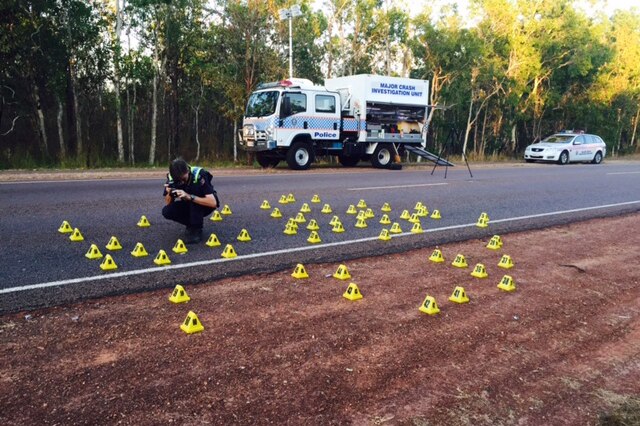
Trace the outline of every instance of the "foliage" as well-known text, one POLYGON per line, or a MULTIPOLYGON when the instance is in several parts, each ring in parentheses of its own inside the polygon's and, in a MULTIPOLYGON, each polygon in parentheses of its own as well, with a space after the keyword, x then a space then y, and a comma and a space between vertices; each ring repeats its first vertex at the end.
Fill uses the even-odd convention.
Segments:
POLYGON ((279 10, 298 3, 303 15, 293 18, 293 74, 320 83, 326 77, 365 73, 385 74, 430 80, 431 89, 429 123, 429 143, 442 144, 453 126, 461 132, 458 151, 464 146, 474 158, 517 156, 527 144, 560 129, 581 129, 603 136, 613 154, 638 151, 640 108, 640 13, 633 9, 608 16, 596 9, 587 14, 576 0, 472 0, 470 17, 461 15, 454 3, 435 11, 430 7, 409 13, 401 0, 82 0, 6 0, 0 4, 0 168, 47 166, 98 166, 119 164, 123 157, 136 164, 163 163, 177 155, 215 162, 229 161, 234 151, 234 129, 241 121, 247 99, 258 83, 288 77, 288 20, 279 20, 279 10), (117 115, 121 115, 125 145, 118 147, 117 115), (120 11, 123 35, 116 41, 116 10, 120 11))

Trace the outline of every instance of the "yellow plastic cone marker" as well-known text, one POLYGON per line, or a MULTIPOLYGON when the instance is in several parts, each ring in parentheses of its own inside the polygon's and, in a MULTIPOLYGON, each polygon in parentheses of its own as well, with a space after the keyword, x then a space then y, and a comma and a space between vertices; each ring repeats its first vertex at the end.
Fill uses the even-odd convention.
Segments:
POLYGON ((199 320, 197 316, 193 311, 189 311, 187 316, 184 322, 180 326, 181 330, 188 334, 191 334, 203 331, 204 327, 199 320))
POLYGON ((215 210, 210 218, 210 220, 215 222, 220 221, 224 220, 223 219, 219 211, 217 210, 215 210))
POLYGON ((497 241, 500 248, 504 247, 503 246, 503 242, 500 236, 499 235, 495 235, 491 238, 497 241))
POLYGON ((381 210, 383 212, 391 212, 392 209, 391 208, 390 204, 387 202, 385 202, 382 207, 381 210))
POLYGON ((391 227, 390 231, 388 231, 392 234, 398 234, 402 233, 399 223, 395 222, 394 222, 391 227))
POLYGON ((346 214, 355 215, 357 214, 357 211, 354 205, 349 205, 348 210, 347 208, 346 214))
POLYGON ((419 221, 415 223, 414 223, 412 228, 411 231, 411 232, 416 234, 418 233, 422 233, 424 232, 419 221))
POLYGON ((477 263, 473 271, 470 275, 477 278, 487 278, 488 276, 485 266, 481 263, 477 263))
POLYGON ((307 240, 309 243, 313 244, 320 243, 321 241, 321 240, 317 231, 311 231, 310 235, 307 240))
POLYGON ((333 225, 332 232, 337 233, 341 233, 345 232, 344 226, 340 220, 333 225))
POLYGON ((303 213, 298 213, 295 218, 294 221, 297 223, 304 223, 306 222, 306 218, 305 218, 303 213))
POLYGON ((154 260, 154 263, 159 266, 167 265, 171 264, 171 262, 167 254, 164 250, 160 250, 154 260))
POLYGON ((245 242, 251 241, 251 238, 247 230, 246 229, 242 229, 237 238, 238 241, 245 242))
POLYGON ((454 290, 452 294, 449 298, 450 302, 461 303, 466 303, 470 302, 463 287, 459 286, 457 286, 454 290))
POLYGON ((73 230, 69 222, 65 220, 66 221, 63 221, 58 230, 58 232, 63 233, 72 233, 73 231, 73 230))
POLYGON ((179 238, 172 249, 173 252, 177 254, 183 254, 188 252, 188 250, 184 242, 180 239, 179 238))
POLYGON ((423 207, 423 206, 422 202, 418 201, 415 206, 414 209, 414 210, 418 210, 423 207))
POLYGON ((407 220, 411 219, 410 218, 410 215, 408 210, 403 210, 400 216, 400 219, 407 220))
POLYGON ((356 207, 360 209, 364 209, 367 208, 367 205, 365 201, 366 200, 360 199, 356 207))
POLYGON ((137 224, 138 227, 150 227, 151 225, 145 215, 142 215, 137 224))
POLYGON ((296 200, 293 193, 289 193, 287 196, 287 202, 290 203, 295 203, 296 201, 296 200))
POLYGON ((309 230, 314 231, 315 231, 319 230, 319 226, 316 220, 315 219, 311 219, 309 222, 309 223, 306 228, 309 230))
POLYGON ((432 213, 430 217, 432 219, 437 220, 441 219, 441 214, 439 210, 435 209, 432 213))
POLYGON ((270 215, 273 218, 281 218, 282 216, 281 212, 280 211, 278 207, 274 208, 270 215))
POLYGON ((321 203, 320 197, 316 194, 314 194, 311 200, 312 203, 321 203))
POLYGON ((237 257, 237 253, 236 252, 231 244, 227 244, 224 249, 221 255, 224 258, 233 258, 237 257))
POLYGON ((376 216, 371 208, 368 208, 365 212, 365 219, 375 218, 374 217, 376 216))
POLYGON ((486 212, 482 212, 480 216, 478 217, 481 218, 486 219, 487 222, 489 222, 489 216, 486 212))
POLYGON ((137 257, 143 257, 148 256, 148 253, 144 247, 142 243, 138 242, 131 253, 132 256, 137 257))
POLYGON ((205 244, 209 247, 216 247, 221 245, 221 243, 215 233, 212 233, 205 244))
POLYGON ((382 229, 378 239, 385 241, 387 241, 391 239, 388 229, 384 228, 385 229, 382 229))
POLYGON ((349 300, 353 301, 358 300, 363 298, 363 297, 358 287, 355 283, 350 283, 348 287, 344 293, 343 292, 343 297, 349 300))
POLYGON ((384 225, 391 224, 391 222, 389 216, 387 214, 383 214, 379 223, 384 225))
POLYGON ((420 223, 420 219, 418 215, 416 214, 412 214, 408 220, 408 222, 415 224, 416 223, 420 223))
POLYGON ((513 268, 514 264, 510 256, 508 255, 503 255, 500 261, 499 260, 498 266, 504 269, 508 269, 513 268))
POLYGON ((429 315, 434 315, 440 312, 440 310, 437 305, 435 298, 433 296, 429 296, 427 295, 425 299, 419 308, 419 312, 420 311, 429 315))
POLYGON ((333 275, 333 277, 342 280, 347 280, 351 278, 351 277, 346 266, 347 265, 341 264, 333 275))
POLYGON ((429 212, 426 206, 422 206, 421 208, 417 210, 416 215, 419 217, 428 217, 429 212))
POLYGON ((322 207, 321 213, 326 214, 331 214, 332 212, 332 210, 329 204, 324 204, 323 209, 322 207))
POLYGON ((468 266, 464 255, 460 254, 458 254, 452 263, 453 266, 460 268, 467 268, 468 266))
POLYGON ((288 204, 287 196, 283 194, 280 198, 279 201, 280 204, 288 204))
POLYGON ((295 220, 294 218, 289 218, 287 225, 292 227, 297 230, 298 228, 298 224, 295 220))
POLYGON ((436 263, 443 263, 445 260, 442 253, 440 249, 435 249, 432 253, 428 259, 433 262, 436 263))
POLYGON ((101 270, 113 270, 117 269, 117 266, 110 254, 107 254, 100 265, 101 270))
POLYGON ((123 248, 121 244, 119 243, 118 239, 114 236, 112 236, 106 246, 107 249, 113 251, 117 250, 121 250, 123 248))
POLYGON ((361 210, 360 210, 357 215, 356 218, 358 220, 364 220, 366 219, 366 215, 365 211, 361 210))
POLYGON ((479 218, 476 224, 476 226, 480 228, 484 228, 488 227, 488 220, 484 218, 480 217, 482 218, 479 218))
POLYGON ((289 224, 287 224, 284 231, 284 234, 289 235, 296 235, 297 233, 297 231, 295 227, 289 224))
POLYGON ((338 216, 336 215, 334 215, 331 220, 330 219, 329 225, 333 226, 337 223, 341 222, 338 216))
POLYGON ((515 282, 514 281, 512 277, 508 275, 504 275, 500 282, 497 286, 500 289, 507 292, 511 292, 516 290, 515 282))
POLYGON ((232 213, 232 212, 229 206, 225 204, 222 209, 221 214, 224 215, 231 215, 232 213))
POLYGON ((499 250, 500 248, 500 244, 498 240, 492 237, 486 247, 487 248, 493 250, 499 250))
POLYGON ((307 203, 303 203, 300 210, 301 213, 310 213, 311 211, 310 207, 307 203))
POLYGON ((74 228, 73 232, 72 233, 69 238, 71 241, 75 242, 79 242, 84 240, 84 238, 78 228, 74 228))
POLYGON ((265 210, 271 209, 271 208, 270 204, 268 200, 264 200, 259 208, 265 210))
POLYGON ((188 296, 183 286, 177 284, 168 300, 172 302, 173 303, 183 303, 187 302, 192 299, 188 296))
POLYGON ((365 219, 363 217, 362 219, 358 219, 355 225, 356 228, 367 228, 368 225, 367 224, 365 219))
POLYGON ((88 259, 94 260, 95 259, 99 259, 103 257, 97 245, 92 243, 89 249, 85 255, 88 259))
POLYGON ((291 276, 297 279, 302 279, 309 278, 309 276, 303 264, 297 264, 295 269, 291 276))

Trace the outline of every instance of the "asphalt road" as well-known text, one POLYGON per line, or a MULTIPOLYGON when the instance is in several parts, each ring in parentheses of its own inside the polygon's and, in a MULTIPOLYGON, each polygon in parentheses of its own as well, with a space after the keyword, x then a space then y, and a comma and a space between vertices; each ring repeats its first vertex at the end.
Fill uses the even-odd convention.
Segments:
MULTIPOLYGON (((574 164, 566 166, 526 164, 472 168, 473 178, 464 166, 449 169, 446 180, 441 166, 431 175, 429 166, 399 171, 376 170, 367 168, 257 174, 214 176, 214 183, 223 204, 228 204, 234 213, 220 222, 205 221, 205 237, 215 232, 222 243, 222 247, 210 248, 200 243, 181 256, 170 251, 184 230, 180 225, 168 222, 161 216, 163 176, 153 179, 12 183, 0 184, 0 230, 2 235, 0 257, 0 312, 55 305, 80 299, 199 283, 229 276, 291 268, 297 263, 340 261, 475 238, 488 239, 492 234, 546 227, 586 219, 640 211, 640 162, 609 162, 601 165, 574 164), (313 209, 305 218, 315 218, 320 224, 321 244, 312 245, 306 242, 309 233, 303 224, 295 237, 283 234, 286 218, 295 216, 304 201, 313 209), (442 213, 442 220, 422 219, 423 234, 409 234, 411 224, 398 218, 403 209, 412 210, 418 200, 442 213), (387 242, 379 241, 381 208, 386 201, 392 205, 391 220, 399 222, 405 233, 387 242), (345 214, 349 204, 355 204, 363 198, 376 214, 365 229, 354 228, 355 217, 345 214), (91 243, 97 244, 103 254, 111 253, 118 267, 116 271, 101 271, 98 260, 89 260, 84 257, 91 243), (64 219, 80 229, 86 241, 74 242, 56 231, 64 219), (264 199, 283 210, 283 219, 271 219, 268 211, 258 209, 264 199), (158 267, 152 261, 160 249, 165 249, 171 260, 172 266, 158 267), (342 234, 332 233, 328 224, 334 214, 340 217, 346 229, 342 234), (135 259, 129 254, 137 242, 143 243, 150 256, 135 259), (490 227, 483 229, 473 226, 481 212, 487 212, 491 220, 490 227), (232 243, 239 256, 230 260, 220 258, 226 243, 232 243), (105 247, 111 236, 117 236, 124 250, 109 252, 105 247), (295 194, 296 204, 278 205, 280 195, 295 194), (240 242, 235 239, 243 228, 251 234, 252 242, 240 242), (153 226, 139 229, 135 224, 144 213, 153 226), (320 213, 323 203, 329 203, 335 213, 329 215, 320 213), (314 194, 321 196, 322 204, 309 203, 314 194)), ((597 246, 586 249, 597 255, 597 246)))

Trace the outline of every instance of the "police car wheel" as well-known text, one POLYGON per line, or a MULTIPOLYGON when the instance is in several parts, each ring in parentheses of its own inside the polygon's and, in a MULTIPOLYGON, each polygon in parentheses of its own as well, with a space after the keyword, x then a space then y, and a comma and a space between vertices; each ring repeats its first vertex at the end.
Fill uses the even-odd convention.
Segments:
POLYGON ((602 158, 602 154, 599 150, 595 155, 593 160, 592 161, 593 164, 599 164, 602 162, 603 156, 602 158))
POLYGON ((558 160, 558 164, 563 165, 564 165, 568 164, 569 160, 569 154, 567 151, 563 151, 560 155, 560 156, 558 160))
POLYGON ((384 144, 382 144, 377 146, 371 158, 372 165, 377 168, 388 168, 392 162, 393 158, 390 147, 384 144))
POLYGON ((296 170, 305 170, 309 168, 311 164, 312 160, 312 155, 309 143, 301 142, 295 142, 290 148, 287 153, 287 162, 290 168, 296 170))

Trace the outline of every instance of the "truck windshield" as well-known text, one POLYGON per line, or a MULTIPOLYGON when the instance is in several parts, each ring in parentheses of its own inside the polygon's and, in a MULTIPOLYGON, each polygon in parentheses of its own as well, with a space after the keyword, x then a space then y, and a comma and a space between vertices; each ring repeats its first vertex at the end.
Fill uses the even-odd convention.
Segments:
POLYGON ((261 92, 256 92, 251 95, 248 102, 245 117, 262 117, 272 115, 275 113, 276 108, 279 95, 279 91, 265 91, 261 92))

